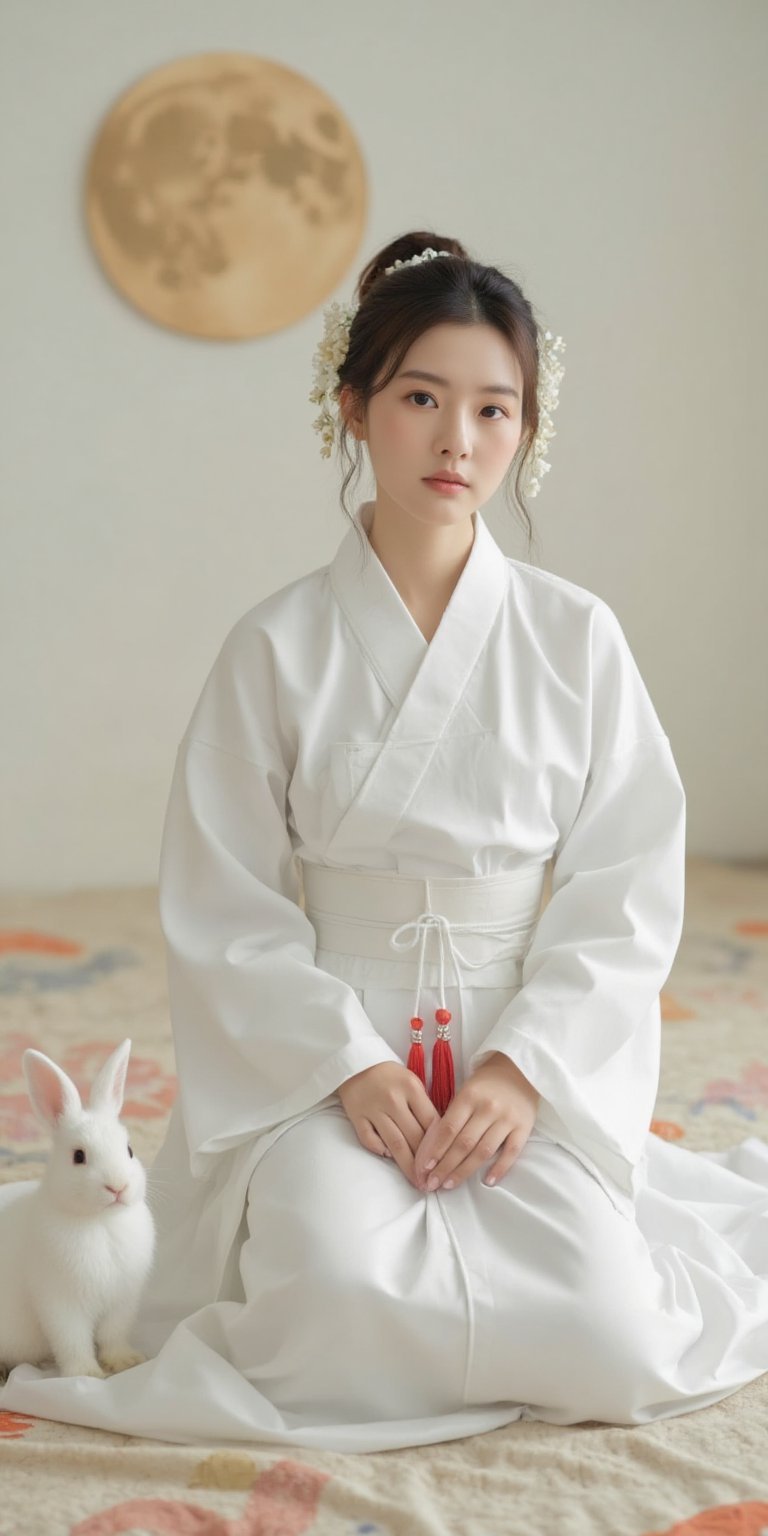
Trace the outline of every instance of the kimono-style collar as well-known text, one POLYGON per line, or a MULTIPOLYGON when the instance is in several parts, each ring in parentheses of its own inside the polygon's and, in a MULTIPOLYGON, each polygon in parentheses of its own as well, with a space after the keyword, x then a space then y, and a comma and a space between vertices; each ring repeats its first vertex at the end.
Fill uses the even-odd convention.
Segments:
MULTIPOLYGON (((508 589, 510 568, 477 509, 473 514, 475 536, 470 552, 432 639, 428 644, 371 546, 364 569, 356 528, 349 528, 329 568, 332 589, 367 660, 393 706, 380 740, 356 745, 356 779, 351 798, 323 852, 325 862, 366 862, 386 847, 442 741, 461 728, 463 695, 494 627, 508 589)), ((354 519, 367 535, 374 504, 370 501, 359 506, 354 519)))
POLYGON ((467 661, 474 665, 496 619, 509 582, 509 562, 477 509, 472 513, 475 535, 471 550, 431 642, 427 642, 368 539, 375 503, 367 500, 359 505, 353 517, 368 543, 368 560, 363 568, 360 534, 350 526, 329 566, 331 586, 369 662, 391 702, 399 705, 421 667, 433 688, 443 692, 438 680, 450 685, 454 699, 461 692, 460 679, 466 675, 467 661))

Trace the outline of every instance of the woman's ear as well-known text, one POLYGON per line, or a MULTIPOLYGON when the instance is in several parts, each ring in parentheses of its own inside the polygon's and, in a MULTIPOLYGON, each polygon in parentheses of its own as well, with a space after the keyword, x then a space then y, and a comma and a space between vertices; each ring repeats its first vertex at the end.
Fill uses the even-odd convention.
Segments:
POLYGON ((340 391, 338 400, 340 416, 347 429, 359 440, 365 440, 365 430, 363 421, 356 403, 355 394, 350 385, 344 385, 340 391))

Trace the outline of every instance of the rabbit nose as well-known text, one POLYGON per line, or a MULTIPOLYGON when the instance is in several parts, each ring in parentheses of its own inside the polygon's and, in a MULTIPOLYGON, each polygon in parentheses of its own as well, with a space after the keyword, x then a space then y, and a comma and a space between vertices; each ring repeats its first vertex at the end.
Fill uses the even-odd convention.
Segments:
POLYGON ((125 1188, 127 1188, 127 1182, 120 1189, 116 1189, 110 1186, 106 1186, 109 1192, 110 1192, 117 1196, 122 1193, 125 1188))

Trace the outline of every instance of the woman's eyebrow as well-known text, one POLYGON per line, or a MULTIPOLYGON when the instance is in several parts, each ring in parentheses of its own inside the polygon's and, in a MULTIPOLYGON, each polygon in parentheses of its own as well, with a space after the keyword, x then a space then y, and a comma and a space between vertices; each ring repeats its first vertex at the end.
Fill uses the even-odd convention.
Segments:
MULTIPOLYGON (((426 372, 414 370, 404 370, 397 377, 419 379, 445 387, 450 387, 449 381, 442 377, 426 372)), ((480 386, 478 393, 498 393, 512 395, 519 399, 519 392, 513 387, 503 384, 496 384, 487 386, 480 386)))

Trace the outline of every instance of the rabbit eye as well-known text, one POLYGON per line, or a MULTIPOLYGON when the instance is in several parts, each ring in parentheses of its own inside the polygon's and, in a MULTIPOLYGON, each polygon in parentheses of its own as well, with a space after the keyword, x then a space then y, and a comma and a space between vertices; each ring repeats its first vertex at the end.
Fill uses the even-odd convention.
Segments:
POLYGON ((73 1156, 73 1163, 84 1163, 86 1160, 85 1152, 81 1149, 75 1149, 73 1156))
POLYGON ((129 1144, 127 1149, 129 1154, 132 1159, 134 1155, 132 1147, 129 1144))

